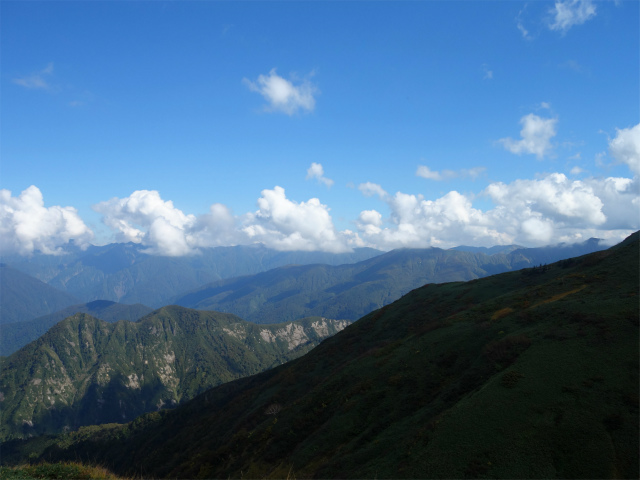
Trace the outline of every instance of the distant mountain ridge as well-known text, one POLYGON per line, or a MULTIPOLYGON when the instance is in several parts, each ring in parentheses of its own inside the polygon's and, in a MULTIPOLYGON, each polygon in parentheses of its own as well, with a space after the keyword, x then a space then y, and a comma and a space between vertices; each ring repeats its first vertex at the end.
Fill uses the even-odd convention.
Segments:
POLYGON ((52 313, 74 304, 80 303, 78 299, 69 293, 60 290, 3 263, 0 267, 0 324, 2 325, 33 318, 52 313))
POLYGON ((257 323, 271 323, 276 319, 289 321, 309 315, 314 315, 355 320, 375 309, 380 308, 396 300, 406 293, 425 284, 472 280, 494 274, 553 262, 562 259, 593 252, 603 248, 596 238, 583 243, 531 249, 526 249, 509 246, 502 251, 494 246, 492 255, 481 251, 466 251, 467 247, 445 250, 437 248, 421 249, 397 249, 357 263, 334 266, 322 265, 309 265, 281 267, 254 275, 218 281, 172 299, 171 302, 190 308, 228 312, 257 323))
POLYGON ((156 308, 169 304, 171 298, 182 292, 216 280, 261 272, 276 267, 291 264, 321 263, 335 265, 355 262, 378 255, 383 252, 369 248, 359 248, 349 253, 306 252, 302 251, 284 252, 271 249, 259 244, 246 246, 203 248, 200 254, 182 257, 161 257, 143 253, 144 247, 132 243, 101 246, 91 246, 85 252, 74 246, 68 246, 66 254, 56 256, 37 254, 31 257, 3 256, 3 262, 77 298, 74 303, 105 299, 128 304, 139 303, 156 308))
POLYGON ((73 305, 53 313, 31 320, 0 325, 0 356, 6 356, 16 351, 46 333, 48 329, 60 321, 77 313, 85 313, 104 321, 112 323, 122 320, 135 321, 151 312, 152 308, 139 304, 125 305, 106 300, 98 300, 84 304, 73 305))
POLYGON ((76 314, 56 324, 43 336, 3 360, 0 375, 0 438, 18 437, 56 433, 84 425, 128 421, 143 413, 178 404, 213 386, 244 376, 254 374, 302 355, 326 338, 343 329, 350 321, 310 318, 294 322, 257 326, 232 315, 213 312, 201 312, 176 306, 168 306, 155 311, 136 322, 123 321, 108 323, 83 313, 76 314))

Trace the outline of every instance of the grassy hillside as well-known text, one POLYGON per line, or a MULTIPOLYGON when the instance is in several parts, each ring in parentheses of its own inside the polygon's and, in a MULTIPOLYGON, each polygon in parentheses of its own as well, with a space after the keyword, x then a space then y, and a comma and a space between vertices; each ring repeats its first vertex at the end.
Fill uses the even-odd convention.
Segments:
POLYGON ((251 276, 224 280, 207 285, 172 300, 173 303, 192 308, 228 312, 257 323, 271 323, 277 319, 290 321, 309 315, 314 315, 355 320, 396 300, 409 291, 424 284, 476 279, 493 274, 550 262, 584 253, 589 253, 600 248, 596 239, 584 243, 535 249, 485 249, 496 253, 490 255, 482 251, 466 251, 469 247, 446 250, 437 248, 423 249, 399 249, 357 263, 337 266, 323 265, 306 265, 281 267, 251 276))
POLYGON ((35 278, 4 264, 0 264, 0 325, 28 320, 60 310, 68 306, 79 303, 78 299, 71 295, 55 288, 35 278))
POLYGON ((27 321, 13 323, 0 326, 0 355, 6 356, 14 352, 43 335, 55 324, 76 313, 86 313, 100 319, 111 323, 121 320, 134 321, 151 312, 151 308, 140 304, 130 305, 125 305, 105 300, 97 300, 86 304, 73 305, 53 313, 27 321))
POLYGON ((142 413, 176 405, 213 386, 262 371, 305 353, 325 338, 344 328, 350 322, 313 318, 291 323, 257 326, 232 315, 213 312, 200 312, 170 305, 154 312, 135 323, 126 321, 108 323, 85 314, 77 314, 55 325, 43 336, 4 360, 0 374, 0 439, 61 432, 87 425, 131 420, 142 413))
POLYGON ((213 388, 175 410, 145 415, 128 424, 93 427, 53 439, 6 443, 2 445, 5 462, 44 452, 43 458, 59 459, 71 458, 103 463, 122 475, 145 471, 146 476, 168 478, 284 478, 289 471, 300 478, 638 478, 638 400, 639 246, 638 234, 612 249, 548 266, 507 273, 465 283, 458 282, 420 287, 391 305, 370 314, 324 342, 303 357, 275 369, 213 388))

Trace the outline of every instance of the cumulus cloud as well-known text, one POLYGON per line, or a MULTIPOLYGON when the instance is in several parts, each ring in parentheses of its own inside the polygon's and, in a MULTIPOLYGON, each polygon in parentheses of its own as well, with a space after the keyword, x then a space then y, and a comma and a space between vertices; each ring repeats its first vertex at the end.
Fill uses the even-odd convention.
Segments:
POLYGON ((285 191, 282 187, 277 186, 272 190, 264 189, 258 203, 259 210, 246 216, 242 230, 251 240, 261 242, 269 247, 280 250, 300 250, 307 251, 320 250, 334 252, 342 252, 351 250, 346 241, 336 230, 329 212, 329 208, 316 198, 312 198, 306 202, 296 202, 286 198, 285 191))
POLYGON ((640 174, 640 124, 631 127, 623 129, 617 129, 617 136, 609 142, 609 152, 618 162, 627 164, 633 173, 637 175, 640 174))
POLYGON ((484 211, 474 208, 469 197, 454 190, 435 200, 428 200, 421 196, 401 192, 384 197, 391 214, 386 222, 377 211, 363 211, 356 222, 362 240, 368 245, 384 249, 407 247, 421 248, 430 246, 449 247, 462 244, 468 244, 489 246, 499 244, 543 245, 565 241, 576 242, 594 236, 619 240, 640 227, 640 199, 637 194, 639 183, 638 179, 618 178, 571 180, 561 173, 553 173, 535 180, 516 180, 510 183, 492 183, 480 194, 493 202, 494 207, 484 211))
POLYGON ((532 113, 521 118, 520 122, 523 127, 520 132, 521 140, 515 140, 511 138, 503 138, 498 141, 509 151, 518 155, 524 153, 535 154, 540 160, 551 151, 552 147, 550 140, 556 135, 556 127, 557 119, 549 118, 542 118, 532 113))
POLYGON ((274 112, 281 112, 291 116, 300 110, 310 112, 314 110, 315 106, 315 100, 314 96, 318 93, 318 88, 307 79, 302 80, 297 86, 290 81, 278 76, 275 68, 270 71, 268 75, 259 75, 257 81, 253 82, 245 78, 243 82, 250 90, 261 94, 268 103, 267 111, 274 112))
POLYGON ((147 246, 147 253, 171 256, 180 256, 194 252, 187 239, 187 234, 195 225, 197 218, 193 215, 186 215, 180 210, 174 207, 172 202, 162 200, 158 191, 140 190, 132 193, 128 198, 114 198, 94 205, 92 209, 103 215, 103 223, 116 232, 118 241, 138 243, 147 246))
POLYGON ((468 177, 474 180, 487 169, 484 167, 476 167, 469 169, 461 169, 456 171, 445 169, 440 172, 431 170, 429 167, 423 165, 419 165, 416 171, 416 176, 432 180, 439 181, 449 179, 464 177, 468 177))
POLYGON ((5 189, 0 190, 0 254, 17 253, 23 255, 29 255, 37 251, 47 254, 62 254, 62 246, 72 241, 83 249, 88 246, 93 237, 93 233, 84 223, 78 215, 76 208, 56 206, 45 207, 42 192, 35 186, 30 186, 17 197, 12 196, 10 191, 5 189))
POLYGON ((49 89, 49 85, 47 81, 47 77, 53 74, 53 70, 54 68, 53 63, 49 63, 45 68, 39 71, 27 76, 14 78, 13 83, 28 89, 49 89))
POLYGON ((313 162, 307 170, 307 174, 306 179, 316 178, 319 182, 324 184, 328 187, 331 187, 335 181, 324 176, 324 170, 322 165, 318 163, 313 162))
POLYGON ((600 227, 603 231, 612 230, 638 230, 640 226, 640 180, 637 176, 632 179, 623 177, 591 178, 585 179, 583 182, 591 188, 595 196, 602 200, 603 206, 602 211, 607 220, 600 227))
POLYGON ((551 30, 560 31, 565 34, 570 28, 576 25, 580 25, 596 15, 596 7, 592 0, 567 0, 565 1, 556 1, 554 7, 549 11, 553 17, 553 21, 550 21, 548 25, 551 30))
POLYGON ((188 231, 187 240, 192 247, 210 247, 234 245, 240 244, 247 241, 246 236, 239 231, 237 227, 237 221, 232 212, 227 206, 219 203, 211 205, 208 213, 203 215, 198 216, 194 226, 188 231))
POLYGON ((540 215, 546 218, 579 227, 602 225, 607 220, 603 212, 603 203, 594 192, 591 186, 581 181, 571 181, 564 175, 560 173, 553 173, 541 179, 531 180, 517 180, 509 184, 499 183, 490 184, 486 190, 486 194, 497 204, 515 213, 522 213, 540 215))

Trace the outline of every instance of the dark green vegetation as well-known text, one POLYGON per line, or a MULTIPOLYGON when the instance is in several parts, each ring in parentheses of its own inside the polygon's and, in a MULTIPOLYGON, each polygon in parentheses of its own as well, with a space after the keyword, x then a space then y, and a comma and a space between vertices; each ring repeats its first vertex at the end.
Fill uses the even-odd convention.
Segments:
MULTIPOLYGON (((322 263, 335 265, 355 262, 378 255, 380 251, 368 248, 355 249, 352 253, 335 254, 323 252, 281 252, 258 245, 229 247, 203 248, 199 254, 182 257, 161 257, 144 253, 144 247, 132 243, 124 244, 113 244, 99 247, 93 246, 84 251, 72 246, 67 248, 66 254, 56 256, 36 254, 32 257, 4 256, 4 262, 54 287, 67 292, 84 302, 103 299, 130 304, 139 303, 156 308, 169 304, 171 298, 182 292, 196 288, 201 285, 220 279, 256 273, 287 264, 299 264, 322 263)), ((55 311, 57 309, 36 314, 24 320, 55 311)), ((64 306, 82 302, 75 300, 64 306)))
POLYGON ((86 304, 76 305, 65 308, 54 313, 31 320, 0 325, 0 355, 5 356, 14 352, 46 333, 48 329, 60 321, 76 313, 86 313, 92 316, 111 323, 121 320, 134 321, 151 312, 151 308, 139 304, 131 305, 126 305, 104 300, 97 300, 86 304))
POLYGON ((499 247, 484 250, 498 252, 490 255, 481 251, 467 252, 468 247, 446 250, 437 248, 423 249, 399 249, 358 263, 338 266, 320 265, 287 266, 250 276, 218 281, 172 300, 173 303, 192 308, 233 313, 249 321, 261 323, 295 319, 310 315, 355 320, 372 311, 396 300, 409 291, 425 284, 475 279, 496 273, 547 263, 601 249, 597 240, 593 239, 582 244, 534 249, 499 247))
POLYGON ((26 320, 52 313, 71 305, 79 303, 78 299, 68 293, 59 290, 35 278, 4 264, 0 264, 0 325, 26 320))
POLYGON ((86 425, 128 421, 143 413, 173 406, 213 386, 259 372, 292 359, 307 352, 325 338, 344 328, 349 322, 314 317, 291 323, 258 326, 228 314, 195 311, 171 305, 158 310, 135 322, 108 323, 83 313, 77 314, 55 325, 45 335, 3 360, 0 375, 0 438, 7 438, 56 433, 86 425))
POLYGON ((300 478, 638 478, 638 402, 639 245, 637 233, 612 249, 544 266, 472 281, 423 286, 390 305, 370 314, 324 342, 303 357, 276 368, 211 389, 178 408, 144 415, 129 424, 88 427, 60 437, 3 443, 3 462, 22 461, 29 455, 49 459, 76 459, 103 464, 120 474, 162 478, 283 478, 291 471, 300 478))
POLYGON ((0 467, 0 480, 121 480, 104 468, 87 466, 71 462, 61 462, 56 464, 43 463, 35 465, 23 465, 16 467, 0 467))

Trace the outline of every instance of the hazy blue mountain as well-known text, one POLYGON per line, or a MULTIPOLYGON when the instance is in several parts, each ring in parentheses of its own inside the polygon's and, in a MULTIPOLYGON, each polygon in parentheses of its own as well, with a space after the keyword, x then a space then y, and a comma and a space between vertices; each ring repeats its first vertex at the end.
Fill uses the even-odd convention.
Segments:
POLYGON ((500 246, 486 247, 462 246, 453 247, 452 249, 462 251, 477 253, 484 253, 488 255, 492 255, 498 253, 502 253, 507 254, 515 250, 524 248, 526 248, 518 245, 508 245, 502 246, 498 245, 500 246))
POLYGON ((256 323, 271 323, 277 319, 292 320, 310 315, 314 315, 354 320, 399 298, 404 294, 427 283, 439 283, 477 279, 489 275, 546 263, 581 254, 589 253, 601 248, 598 242, 594 240, 568 247, 563 246, 534 249, 517 249, 509 253, 496 253, 472 252, 456 249, 443 250, 438 248, 420 249, 399 249, 353 264, 335 266, 323 265, 310 265, 281 267, 254 275, 214 282, 175 298, 170 302, 191 308, 229 312, 256 323))
POLYGON ((104 321, 111 323, 121 320, 135 321, 152 311, 151 308, 140 304, 126 305, 104 300, 97 300, 89 303, 70 306, 54 313, 30 320, 8 324, 0 325, 0 356, 6 356, 14 352, 43 335, 54 325, 66 318, 78 313, 85 313, 104 321))
POLYGON ((639 292, 638 233, 611 249, 555 263, 470 281, 427 285, 360 319, 301 358, 257 375, 221 385, 172 410, 147 414, 126 425, 114 424, 82 429, 65 435, 2 444, 4 463, 23 463, 29 457, 40 460, 79 460, 105 466, 121 475, 160 478, 639 478, 638 358, 639 292))
POLYGON ((77 298, 70 294, 59 290, 31 276, 4 264, 0 264, 0 325, 23 321, 54 312, 79 302, 77 298))
POLYGON ((355 249, 352 253, 335 254, 323 252, 281 252, 258 245, 210 248, 202 249, 200 254, 183 257, 160 257, 143 253, 144 247, 131 243, 89 247, 85 252, 73 246, 68 247, 66 255, 53 256, 37 254, 29 258, 17 256, 5 256, 4 261, 16 268, 33 276, 86 302, 103 299, 129 304, 139 303, 156 307, 168 304, 170 299, 179 293, 216 280, 261 272, 281 265, 319 263, 334 265, 355 262, 378 255, 380 251, 368 248, 355 249))
POLYGON ((44 335, 3 360, 0 375, 0 438, 17 437, 60 432, 84 425, 128 421, 143 413, 178 404, 211 387, 240 377, 254 374, 297 357, 307 352, 321 341, 347 326, 350 322, 316 317, 293 322, 259 326, 228 314, 195 311, 176 306, 168 306, 153 312, 136 322, 122 321, 108 323, 83 313, 76 314, 56 324, 44 335))
POLYGON ((522 248, 512 251, 510 254, 512 258, 511 262, 514 269, 525 268, 537 265, 551 263, 556 261, 602 250, 606 247, 599 238, 590 238, 584 242, 569 244, 560 244, 551 246, 532 248, 522 248))

